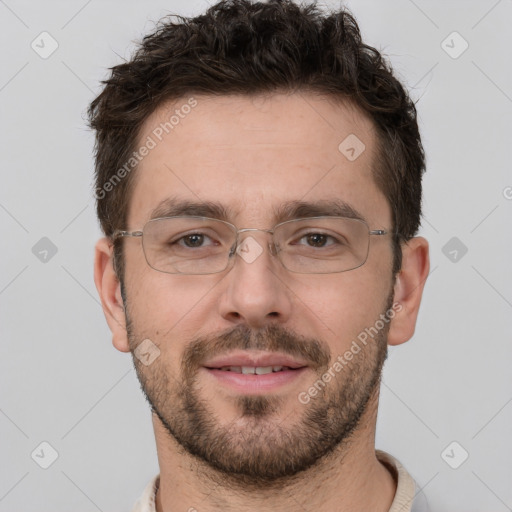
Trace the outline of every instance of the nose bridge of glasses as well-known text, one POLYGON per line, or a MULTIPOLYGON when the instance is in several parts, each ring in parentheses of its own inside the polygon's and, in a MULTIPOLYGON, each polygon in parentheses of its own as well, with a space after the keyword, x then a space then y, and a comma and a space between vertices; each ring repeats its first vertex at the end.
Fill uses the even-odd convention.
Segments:
POLYGON ((238 229, 237 231, 238 235, 240 233, 251 231, 259 231, 268 233, 273 234, 275 230, 271 229, 252 228, 241 228, 243 229, 238 229))

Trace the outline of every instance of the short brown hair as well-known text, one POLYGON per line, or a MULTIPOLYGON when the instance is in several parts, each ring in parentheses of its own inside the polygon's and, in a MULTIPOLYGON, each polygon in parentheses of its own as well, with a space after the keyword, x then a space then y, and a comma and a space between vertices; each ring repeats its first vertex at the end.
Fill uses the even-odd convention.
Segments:
MULTIPOLYGON (((116 229, 124 229, 134 174, 130 173, 110 187, 107 195, 103 188, 132 156, 143 123, 162 103, 193 94, 269 94, 279 91, 311 91, 350 101, 370 117, 376 127, 379 165, 374 169, 375 182, 389 202, 393 216, 395 252, 393 273, 401 268, 401 242, 414 236, 419 228, 421 212, 422 175, 425 169, 425 158, 417 123, 416 108, 405 89, 395 77, 389 64, 376 49, 363 44, 357 22, 345 8, 332 13, 322 12, 315 4, 299 5, 290 0, 271 0, 265 3, 242 0, 225 0, 213 5, 202 15, 192 18, 171 15, 161 21, 155 32, 145 37, 130 61, 113 67, 102 91, 89 107, 89 124, 96 132, 95 159, 96 192, 97 213, 103 232, 110 238, 116 229)), ((122 246, 115 243, 115 262, 119 278, 123 278, 122 246)))

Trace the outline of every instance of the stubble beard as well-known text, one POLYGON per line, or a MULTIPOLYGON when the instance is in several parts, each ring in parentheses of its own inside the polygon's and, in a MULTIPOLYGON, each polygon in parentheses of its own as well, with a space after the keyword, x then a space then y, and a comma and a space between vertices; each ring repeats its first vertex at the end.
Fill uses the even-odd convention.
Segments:
MULTIPOLYGON (((181 373, 175 378, 170 378, 161 356, 147 368, 133 357, 134 365, 144 394, 154 414, 158 417, 170 437, 199 463, 199 467, 206 468, 209 477, 217 483, 247 489, 266 489, 278 487, 293 480, 302 472, 310 468, 335 451, 340 455, 346 451, 363 415, 378 392, 382 368, 387 356, 387 325, 355 355, 347 365, 306 404, 300 403, 296 394, 286 398, 274 395, 238 396, 232 401, 238 417, 228 424, 221 422, 216 412, 201 395, 197 380, 197 371, 203 358, 231 349, 252 349, 278 351, 298 355, 311 362, 317 376, 314 380, 320 379, 332 362, 330 352, 326 344, 314 339, 307 339, 274 324, 256 332, 242 325, 214 337, 196 338, 187 347, 181 361, 181 373), (291 424, 279 414, 285 400, 294 400, 293 412, 298 419, 291 424)), ((127 322, 130 347, 135 347, 141 339, 127 315, 127 322)), ((386 311, 392 306, 390 297, 386 311)))

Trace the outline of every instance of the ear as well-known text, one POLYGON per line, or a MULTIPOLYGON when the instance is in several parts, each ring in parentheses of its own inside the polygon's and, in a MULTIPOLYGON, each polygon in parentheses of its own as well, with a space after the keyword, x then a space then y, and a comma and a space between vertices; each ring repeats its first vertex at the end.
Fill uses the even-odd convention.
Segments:
POLYGON ((429 246, 427 240, 422 237, 415 237, 402 245, 402 267, 396 278, 394 289, 394 302, 402 307, 395 308, 395 315, 391 323, 388 338, 388 345, 399 345, 409 340, 414 334, 418 314, 425 282, 428 276, 430 266, 429 257, 429 246))
POLYGON ((130 352, 126 328, 126 320, 124 303, 122 297, 120 284, 113 265, 113 247, 109 239, 103 238, 97 242, 95 249, 94 274, 95 284, 101 300, 103 311, 112 334, 112 341, 114 346, 121 352, 130 352))

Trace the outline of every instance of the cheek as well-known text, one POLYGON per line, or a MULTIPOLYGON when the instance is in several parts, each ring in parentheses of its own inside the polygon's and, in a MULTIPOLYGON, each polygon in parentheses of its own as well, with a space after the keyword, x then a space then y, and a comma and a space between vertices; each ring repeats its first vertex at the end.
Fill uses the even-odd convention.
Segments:
POLYGON ((142 260, 135 255, 126 266, 126 288, 128 303, 128 309, 134 332, 139 337, 146 337, 158 343, 162 351, 166 351, 170 347, 173 353, 178 353, 187 342, 195 337, 204 325, 206 311, 212 311, 214 300, 212 290, 215 283, 205 276, 179 276, 158 272, 148 266, 142 255, 142 260))
POLYGON ((364 266, 349 273, 334 274, 316 281, 316 283, 301 287, 294 287, 294 291, 303 303, 302 312, 297 312, 298 317, 306 318, 309 333, 314 325, 314 335, 323 338, 329 345, 334 357, 345 352, 352 342, 362 331, 374 325, 380 314, 384 311, 391 288, 391 280, 381 274, 379 278, 374 272, 363 271, 364 266))

